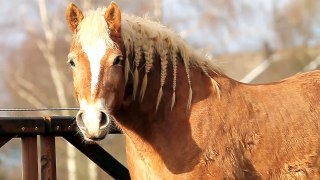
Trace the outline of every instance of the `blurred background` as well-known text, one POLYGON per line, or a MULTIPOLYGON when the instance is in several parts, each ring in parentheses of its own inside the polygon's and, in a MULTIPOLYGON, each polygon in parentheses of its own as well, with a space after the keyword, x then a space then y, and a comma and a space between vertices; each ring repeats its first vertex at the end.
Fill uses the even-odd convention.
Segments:
MULTIPOLYGON (((177 32, 195 49, 204 49, 224 71, 229 76, 240 81, 250 83, 264 83, 282 79, 300 72, 318 69, 320 62, 320 1, 316 0, 200 0, 137 0, 133 1, 115 0, 125 13, 141 16, 147 15, 151 18, 164 24, 177 32)), ((0 70, 1 74, 0 87, 0 108, 8 108, 73 107, 77 107, 73 95, 73 88, 70 69, 66 63, 71 35, 65 21, 65 11, 69 1, 29 0, 12 0, 10 1, 1 1, 0 14, 0 70)), ((57 138, 57 169, 58 179, 75 180, 89 179, 94 180, 109 179, 108 175, 103 172, 84 156, 62 139, 57 138)), ((9 180, 21 179, 21 141, 17 139, 11 141, 0 149, 0 180, 9 180)), ((123 135, 110 135, 100 144, 125 165, 125 144, 123 135)), ((109 5, 110 1, 93 1, 78 0, 74 1, 83 11, 109 5)), ((73 115, 77 112, 6 113, 1 112, 0 116, 29 116, 52 115, 73 115)))

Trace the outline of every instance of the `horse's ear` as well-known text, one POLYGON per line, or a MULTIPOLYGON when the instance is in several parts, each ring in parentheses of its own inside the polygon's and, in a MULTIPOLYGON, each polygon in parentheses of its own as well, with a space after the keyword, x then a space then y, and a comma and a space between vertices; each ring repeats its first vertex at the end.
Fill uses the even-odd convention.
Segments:
POLYGON ((111 3, 106 10, 105 14, 104 16, 109 28, 111 33, 120 33, 121 31, 121 13, 120 9, 116 3, 115 2, 111 2, 111 3))
POLYGON ((82 20, 83 18, 84 17, 82 12, 75 4, 71 3, 70 3, 67 8, 66 12, 66 16, 67 22, 71 31, 76 33, 77 27, 82 20))

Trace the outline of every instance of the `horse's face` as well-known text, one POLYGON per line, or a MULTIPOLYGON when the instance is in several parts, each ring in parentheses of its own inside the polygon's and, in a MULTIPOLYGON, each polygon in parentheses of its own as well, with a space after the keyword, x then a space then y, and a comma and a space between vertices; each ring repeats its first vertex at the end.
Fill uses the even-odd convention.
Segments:
POLYGON ((68 5, 66 15, 68 24, 73 34, 70 52, 68 56, 68 61, 72 67, 75 95, 80 105, 80 110, 76 117, 77 124, 81 131, 87 141, 99 140, 104 138, 108 131, 111 121, 113 118, 112 114, 120 105, 124 95, 123 54, 123 42, 121 36, 121 14, 119 9, 116 4, 111 3, 105 12, 104 16, 97 14, 91 15, 91 17, 84 17, 80 9, 73 4, 68 5))

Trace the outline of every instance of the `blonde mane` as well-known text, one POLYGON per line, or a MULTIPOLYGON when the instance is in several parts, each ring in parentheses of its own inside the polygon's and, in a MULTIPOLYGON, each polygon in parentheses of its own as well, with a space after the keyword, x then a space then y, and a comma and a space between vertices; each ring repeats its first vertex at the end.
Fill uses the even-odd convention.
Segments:
MULTIPOLYGON (((121 26, 122 30, 122 36, 126 51, 126 55, 124 72, 126 85, 128 80, 129 72, 132 71, 133 77, 133 99, 136 99, 139 83, 139 68, 143 63, 145 73, 143 78, 139 95, 140 102, 142 102, 144 97, 148 82, 148 74, 153 66, 155 60, 154 56, 155 52, 160 57, 161 71, 160 89, 159 90, 156 105, 156 110, 157 110, 162 98, 163 90, 167 77, 167 67, 170 61, 173 67, 173 73, 172 96, 171 111, 174 106, 176 98, 177 74, 178 55, 183 61, 189 85, 189 96, 187 106, 188 110, 191 106, 192 96, 192 84, 190 76, 190 65, 191 65, 201 68, 202 72, 211 79, 212 84, 217 92, 218 99, 220 96, 219 84, 207 72, 212 71, 218 74, 212 66, 208 64, 208 59, 200 53, 190 49, 183 39, 178 36, 178 34, 165 27, 159 23, 152 21, 147 18, 144 18, 122 14, 122 22, 121 26), (133 64, 130 68, 129 57, 132 53, 134 57, 133 64), (141 61, 145 59, 145 63, 141 61)), ((110 39, 110 32, 104 19, 104 15, 105 9, 100 8, 95 11, 89 11, 79 26, 79 32, 77 33, 80 43, 90 43, 102 38, 106 43, 107 47, 114 47, 115 43, 110 39)))

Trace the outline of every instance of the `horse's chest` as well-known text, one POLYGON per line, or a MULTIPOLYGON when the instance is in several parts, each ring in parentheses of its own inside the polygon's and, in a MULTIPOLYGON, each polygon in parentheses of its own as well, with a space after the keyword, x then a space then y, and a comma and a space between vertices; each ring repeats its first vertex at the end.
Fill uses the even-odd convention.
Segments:
POLYGON ((151 180, 156 179, 154 180, 160 179, 161 175, 160 175, 155 172, 156 168, 154 168, 152 163, 150 159, 148 158, 136 158, 133 163, 132 161, 130 164, 132 165, 129 168, 131 176, 132 179, 147 180, 151 180))
POLYGON ((157 179, 161 179, 160 176, 155 173, 159 168, 158 169, 155 165, 155 163, 159 162, 159 160, 155 160, 146 155, 149 154, 145 151, 137 150, 133 145, 131 141, 127 141, 127 160, 130 173, 131 179, 136 180, 134 179, 142 180, 157 179))

